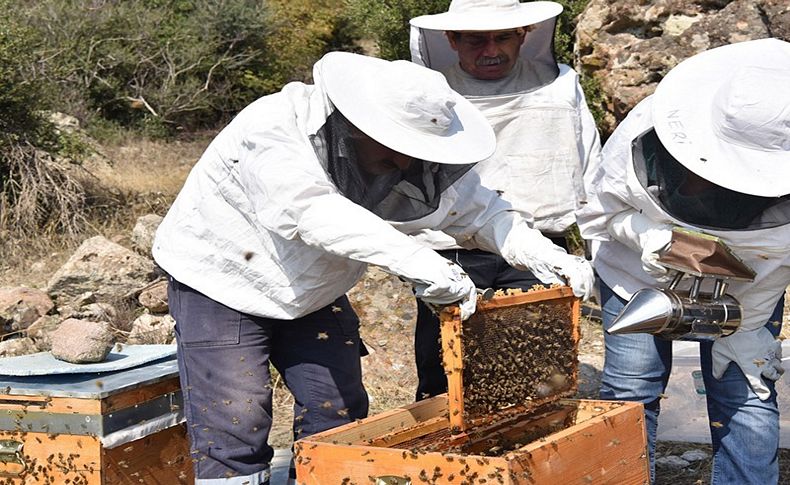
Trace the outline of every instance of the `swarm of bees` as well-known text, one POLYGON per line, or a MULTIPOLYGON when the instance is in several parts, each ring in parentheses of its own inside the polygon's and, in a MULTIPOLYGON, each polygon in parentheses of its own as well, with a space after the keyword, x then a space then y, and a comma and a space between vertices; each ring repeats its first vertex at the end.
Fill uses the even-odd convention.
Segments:
POLYGON ((463 323, 462 332, 464 411, 469 418, 491 415, 514 405, 525 405, 529 408, 530 403, 563 396, 572 386, 571 377, 575 375, 576 365, 576 342, 572 320, 572 306, 567 300, 549 300, 536 303, 490 309, 476 313, 468 320, 463 323))

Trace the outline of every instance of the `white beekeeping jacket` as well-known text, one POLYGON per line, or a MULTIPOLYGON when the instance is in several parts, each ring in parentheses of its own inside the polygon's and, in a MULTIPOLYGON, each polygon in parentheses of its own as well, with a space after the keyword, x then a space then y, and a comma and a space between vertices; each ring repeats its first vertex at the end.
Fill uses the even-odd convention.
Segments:
POLYGON ((503 244, 503 237, 484 229, 491 221, 506 218, 519 226, 520 217, 494 192, 481 188, 477 177, 466 177, 443 192, 437 210, 417 220, 395 223, 384 220, 344 197, 333 183, 311 143, 311 137, 317 133, 334 109, 323 91, 318 67, 314 70, 315 86, 292 82, 279 93, 261 98, 243 110, 211 143, 186 180, 185 185, 157 231, 153 251, 156 262, 177 280, 229 307, 252 315, 291 320, 325 307, 351 288, 371 263, 414 281, 432 264, 446 265, 446 260, 405 235, 432 226, 453 235, 459 244, 469 244, 495 251, 503 244))
MULTIPOLYGON (((497 151, 489 159, 478 163, 473 170, 485 186, 496 191, 515 208, 533 219, 533 226, 548 235, 562 235, 575 221, 575 212, 584 202, 583 172, 590 160, 600 155, 600 142, 596 126, 588 108, 575 71, 568 66, 556 63, 552 49, 552 41, 556 17, 532 26, 520 51, 520 58, 514 69, 514 75, 500 81, 476 82, 458 68, 458 58, 442 31, 423 29, 412 26, 410 44, 413 61, 444 73, 452 87, 472 102, 489 119, 497 136, 497 151), (500 85, 481 94, 480 84, 500 85)), ((414 237, 436 250, 457 247, 450 238, 436 231, 424 231, 414 237)))
MULTIPOLYGON (((700 231, 719 237, 731 248, 733 252, 757 273, 754 283, 732 281, 728 291, 742 303, 744 311, 743 330, 752 330, 763 326, 770 316, 778 300, 790 283, 790 223, 763 229, 729 230, 718 230, 696 227, 672 217, 648 192, 638 179, 633 156, 633 143, 652 126, 652 96, 642 101, 633 109, 607 142, 599 162, 588 168, 585 184, 588 188, 587 203, 579 213, 578 222, 583 238, 598 241, 593 263, 599 277, 621 297, 629 300, 634 292, 642 288, 662 286, 642 269, 640 254, 612 238, 607 228, 612 218, 623 211, 635 209, 657 223, 665 223, 700 231)), ((790 220, 790 209, 786 204, 768 210, 781 213, 770 214, 773 220, 790 220)), ((703 286, 703 292, 712 288, 703 286)))

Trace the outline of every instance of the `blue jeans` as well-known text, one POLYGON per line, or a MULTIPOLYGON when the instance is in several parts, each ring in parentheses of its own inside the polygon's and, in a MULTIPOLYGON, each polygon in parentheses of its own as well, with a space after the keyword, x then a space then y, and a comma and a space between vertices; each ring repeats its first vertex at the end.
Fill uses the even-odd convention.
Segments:
MULTIPOLYGON (((739 367, 732 362, 719 381, 712 376, 711 342, 700 342, 700 360, 706 392, 709 421, 718 425, 710 427, 714 457, 711 483, 725 485, 764 484, 777 484, 778 478, 779 414, 773 382, 766 382, 773 393, 768 401, 761 401, 752 390, 739 367)), ((644 403, 651 475, 655 481, 654 455, 661 396, 666 388, 672 365, 672 342, 646 334, 611 335, 605 334, 605 361, 600 394, 602 399, 635 401, 644 403)), ((608 329, 627 301, 617 296, 602 280, 600 284, 604 328, 608 329)), ((781 331, 783 297, 778 303, 766 326, 775 336, 781 331)))
POLYGON ((272 388, 269 363, 277 369, 294 398, 293 435, 297 439, 367 416, 368 399, 361 378, 359 322, 345 295, 339 298, 331 305, 296 320, 279 320, 244 314, 221 304, 170 277, 169 284, 169 306, 176 323, 177 353, 187 426, 197 483, 268 483, 269 463, 274 453, 267 441, 272 422, 272 388))

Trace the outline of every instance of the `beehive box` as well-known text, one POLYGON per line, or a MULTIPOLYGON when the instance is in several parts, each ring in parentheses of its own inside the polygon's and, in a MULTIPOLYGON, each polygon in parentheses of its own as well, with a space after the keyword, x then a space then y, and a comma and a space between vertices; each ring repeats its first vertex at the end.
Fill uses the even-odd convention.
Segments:
POLYGON ((641 484, 649 482, 642 404, 632 403, 564 399, 576 390, 579 302, 568 287, 560 287, 498 296, 489 301, 479 303, 477 313, 465 323, 460 321, 458 309, 452 306, 441 313, 443 358, 449 386, 448 394, 399 408, 300 440, 295 445, 297 482, 304 485, 373 483, 378 485, 435 484, 641 484))
POLYGON ((129 484, 167 484, 192 483, 194 479, 181 406, 181 394, 175 358, 167 358, 117 372, 22 377, 0 376, 0 484, 28 484, 32 483, 82 485, 129 484))

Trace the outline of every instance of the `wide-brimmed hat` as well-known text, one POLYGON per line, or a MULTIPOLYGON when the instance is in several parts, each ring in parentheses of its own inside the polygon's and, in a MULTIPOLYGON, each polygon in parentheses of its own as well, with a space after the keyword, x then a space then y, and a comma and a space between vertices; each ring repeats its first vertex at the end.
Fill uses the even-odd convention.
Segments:
POLYGON ((416 17, 410 20, 410 24, 416 27, 425 29, 447 31, 488 31, 510 29, 535 24, 557 16, 562 12, 563 8, 559 3, 548 1, 538 1, 521 3, 517 0, 452 0, 447 12, 416 17))
POLYGON ((443 76, 439 73, 407 61, 391 61, 345 52, 327 53, 316 65, 315 78, 331 102, 351 123, 364 133, 385 146, 403 154, 427 161, 450 164, 462 164, 479 162, 492 154, 495 148, 495 135, 487 120, 472 104, 450 88, 443 76))
POLYGON ((653 116, 656 133, 671 155, 692 172, 716 184, 735 191, 753 195, 775 197, 790 194, 790 43, 774 39, 761 39, 711 49, 687 59, 672 69, 658 85, 653 98, 653 116))

